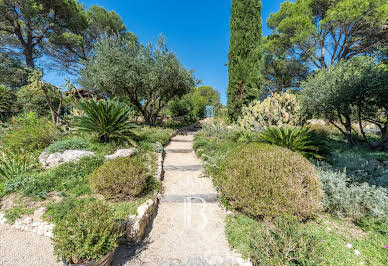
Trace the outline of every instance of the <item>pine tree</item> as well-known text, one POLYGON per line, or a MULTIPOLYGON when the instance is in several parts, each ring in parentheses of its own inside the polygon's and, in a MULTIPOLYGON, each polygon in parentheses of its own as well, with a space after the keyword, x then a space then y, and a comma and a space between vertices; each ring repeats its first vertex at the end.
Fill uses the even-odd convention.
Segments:
POLYGON ((261 82, 261 74, 263 58, 262 47, 262 39, 261 0, 232 0, 232 6, 230 24, 231 35, 230 39, 229 56, 229 64, 228 62, 229 72, 228 99, 228 110, 229 116, 234 122, 240 116, 242 106, 247 104, 253 100, 258 98, 262 87, 261 82))

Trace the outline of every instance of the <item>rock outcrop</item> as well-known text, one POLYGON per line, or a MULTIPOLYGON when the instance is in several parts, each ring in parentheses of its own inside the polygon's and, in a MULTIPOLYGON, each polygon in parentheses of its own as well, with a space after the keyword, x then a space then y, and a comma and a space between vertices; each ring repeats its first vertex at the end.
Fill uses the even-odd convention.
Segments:
POLYGON ((79 150, 67 150, 63 152, 61 152, 51 153, 51 154, 45 151, 39 156, 39 163, 45 167, 46 168, 52 168, 59 165, 63 163, 70 162, 78 161, 80 159, 84 157, 90 156, 94 156, 94 153, 89 151, 79 150))

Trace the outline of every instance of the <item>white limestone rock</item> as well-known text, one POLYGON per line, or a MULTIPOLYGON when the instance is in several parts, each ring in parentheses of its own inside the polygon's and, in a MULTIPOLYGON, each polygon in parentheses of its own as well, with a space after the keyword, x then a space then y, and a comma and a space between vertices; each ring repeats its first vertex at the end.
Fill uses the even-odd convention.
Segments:
POLYGON ((58 152, 50 154, 46 152, 43 152, 39 157, 39 162, 46 168, 52 168, 66 162, 75 162, 84 157, 93 156, 94 156, 94 153, 89 151, 79 150, 67 150, 63 152, 62 153, 58 152))
POLYGON ((136 149, 132 148, 128 149, 120 149, 118 150, 113 154, 105 156, 105 159, 106 161, 111 160, 122 157, 126 157, 134 155, 136 153, 136 149))

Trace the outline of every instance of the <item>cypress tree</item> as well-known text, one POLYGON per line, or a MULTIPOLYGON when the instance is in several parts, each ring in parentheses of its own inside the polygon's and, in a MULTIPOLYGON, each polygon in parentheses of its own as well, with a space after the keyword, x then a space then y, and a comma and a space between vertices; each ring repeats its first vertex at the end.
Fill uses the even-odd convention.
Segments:
POLYGON ((229 61, 228 66, 229 75, 228 94, 228 111, 230 119, 235 122, 240 115, 242 107, 253 100, 258 98, 262 87, 261 82, 261 73, 263 61, 262 44, 262 39, 261 0, 232 0, 232 4, 230 24, 230 32, 231 30, 229 53, 228 57, 229 61))

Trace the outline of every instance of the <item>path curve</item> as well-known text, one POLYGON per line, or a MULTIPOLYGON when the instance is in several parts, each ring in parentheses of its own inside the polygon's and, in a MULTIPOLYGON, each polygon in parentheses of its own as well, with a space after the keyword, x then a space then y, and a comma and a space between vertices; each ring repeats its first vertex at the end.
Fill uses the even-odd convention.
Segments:
POLYGON ((166 156, 164 164, 165 176, 163 183, 165 189, 159 205, 158 212, 152 224, 152 228, 141 247, 120 247, 113 265, 205 265, 250 265, 243 261, 240 256, 229 249, 225 234, 225 211, 220 207, 217 197, 217 193, 210 179, 202 177, 202 170, 201 162, 195 155, 193 151, 193 132, 176 136, 166 148, 166 156))
POLYGON ((12 228, 8 225, 0 225, 0 266, 50 266, 63 265, 57 262, 53 254, 53 249, 50 238, 40 236, 35 233, 22 231, 12 228))

